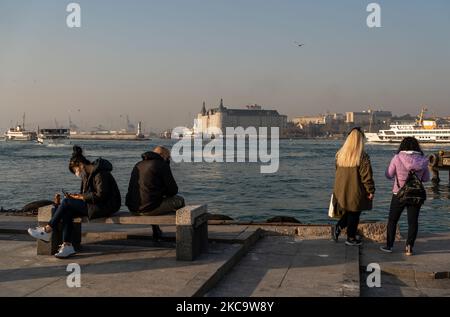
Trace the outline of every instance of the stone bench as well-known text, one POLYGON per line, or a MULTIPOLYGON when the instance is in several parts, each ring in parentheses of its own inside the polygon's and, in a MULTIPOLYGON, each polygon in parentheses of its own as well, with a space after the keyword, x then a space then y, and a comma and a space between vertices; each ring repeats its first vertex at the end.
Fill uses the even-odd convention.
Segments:
MULTIPOLYGON (((82 223, 110 224, 118 224, 125 225, 129 224, 150 225, 176 225, 176 256, 177 260, 186 261, 192 261, 203 252, 207 252, 208 248, 208 230, 207 209, 207 205, 198 205, 196 206, 186 206, 176 211, 176 215, 148 216, 138 216, 124 211, 120 211, 107 218, 101 218, 90 220, 87 217, 74 219, 73 244, 76 250, 79 250, 81 245, 81 227, 82 223)), ((62 243, 62 231, 60 226, 54 229, 49 243, 39 240, 37 243, 37 255, 52 255, 56 253, 60 244, 62 243)), ((39 208, 38 214, 38 224, 42 226, 46 225, 51 218, 52 205, 39 208)))

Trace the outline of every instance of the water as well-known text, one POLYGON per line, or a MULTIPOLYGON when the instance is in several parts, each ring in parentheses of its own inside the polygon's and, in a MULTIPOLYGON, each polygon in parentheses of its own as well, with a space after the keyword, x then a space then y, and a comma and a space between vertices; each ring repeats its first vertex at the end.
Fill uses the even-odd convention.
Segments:
MULTIPOLYGON (((276 174, 259 174, 260 167, 259 163, 188 163, 172 164, 172 168, 181 193, 189 204, 207 203, 211 213, 225 214, 239 220, 265 220, 271 216, 280 215, 292 216, 304 223, 330 223, 327 213, 334 175, 334 155, 342 142, 336 141, 312 140, 280 140, 280 168, 276 174)), ((50 199, 63 188, 67 191, 75 192, 79 190, 79 180, 68 171, 68 161, 72 151, 71 146, 46 146, 30 143, 12 143, 0 142, 0 206, 19 209, 29 202, 42 199, 50 199)), ((114 166, 113 173, 117 180, 123 197, 125 196, 131 171, 141 154, 159 144, 171 146, 172 140, 155 140, 146 142, 107 141, 77 141, 85 149, 87 157, 93 159, 100 156, 110 160, 114 166)), ((386 221, 391 194, 391 182, 384 178, 384 171, 396 149, 395 145, 368 145, 367 150, 371 157, 377 190, 373 211, 363 213, 362 220, 386 221)), ((420 217, 421 231, 426 232, 450 231, 450 193, 447 172, 443 172, 441 186, 432 188, 431 183, 427 183, 428 199, 420 217)), ((437 146, 428 146, 423 149, 429 154, 441 148, 437 146)), ((401 217, 401 227, 405 226, 406 214, 401 217)))

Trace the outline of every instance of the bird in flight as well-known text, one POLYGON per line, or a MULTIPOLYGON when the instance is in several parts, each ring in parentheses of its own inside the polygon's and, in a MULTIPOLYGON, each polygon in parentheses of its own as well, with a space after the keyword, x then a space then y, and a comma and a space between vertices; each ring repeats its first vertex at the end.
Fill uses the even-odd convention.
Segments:
POLYGON ((301 47, 305 45, 303 43, 295 42, 294 43, 299 47, 301 47))

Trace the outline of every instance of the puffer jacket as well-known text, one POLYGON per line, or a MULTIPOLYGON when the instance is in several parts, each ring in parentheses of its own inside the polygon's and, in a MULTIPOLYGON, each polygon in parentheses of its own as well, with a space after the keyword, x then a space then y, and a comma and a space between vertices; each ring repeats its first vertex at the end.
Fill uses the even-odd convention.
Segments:
POLYGON ((126 205, 131 212, 146 212, 151 211, 159 207, 165 197, 170 197, 176 195, 178 192, 178 187, 171 171, 169 161, 165 161, 159 154, 151 151, 142 154, 142 161, 136 164, 132 172, 129 183, 128 192, 126 196, 126 205))
POLYGON ((111 163, 104 159, 100 158, 93 162, 94 168, 91 174, 88 175, 82 179, 81 189, 81 193, 85 202, 87 203, 89 219, 91 219, 107 217, 119 211, 121 204, 121 196, 116 182, 111 172, 113 168, 111 163))
POLYGON ((413 170, 422 182, 428 182, 430 179, 430 173, 428 167, 428 160, 425 156, 418 152, 412 151, 401 151, 400 153, 396 154, 390 163, 387 169, 385 174, 387 178, 394 181, 393 189, 392 190, 395 195, 405 183, 408 177, 409 171, 413 170), (397 185, 397 178, 399 183, 397 185))

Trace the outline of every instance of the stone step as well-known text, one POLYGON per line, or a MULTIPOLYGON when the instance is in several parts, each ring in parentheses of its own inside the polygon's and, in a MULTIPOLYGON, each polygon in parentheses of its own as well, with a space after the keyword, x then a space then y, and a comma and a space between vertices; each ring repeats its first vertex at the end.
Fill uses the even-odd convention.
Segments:
POLYGON ((228 297, 232 296, 243 297, 253 296, 258 297, 276 297, 280 296, 295 297, 306 297, 339 296, 358 297, 360 293, 359 268, 359 248, 346 246, 341 242, 337 244, 328 240, 302 240, 284 236, 268 236, 259 241, 255 246, 215 288, 208 292, 206 296, 217 297, 228 297))

